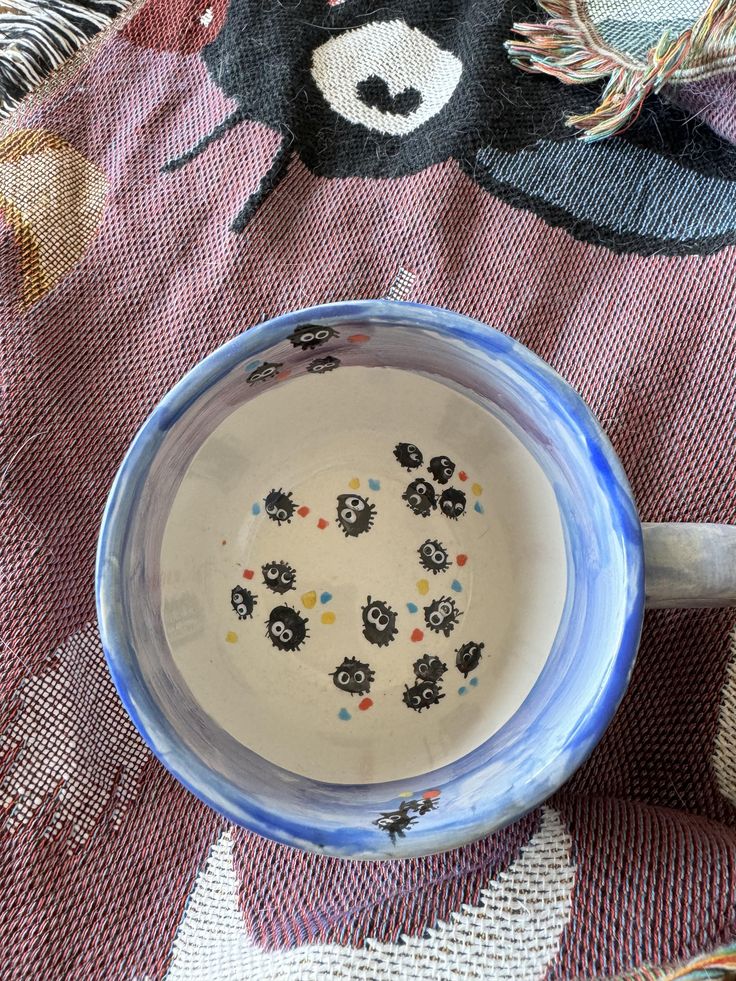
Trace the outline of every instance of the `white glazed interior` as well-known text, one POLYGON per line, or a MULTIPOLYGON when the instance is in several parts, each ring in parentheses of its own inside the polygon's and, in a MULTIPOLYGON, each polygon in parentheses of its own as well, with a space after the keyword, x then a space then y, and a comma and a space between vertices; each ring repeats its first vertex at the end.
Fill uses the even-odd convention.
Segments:
POLYGON ((347 366, 324 374, 305 374, 252 392, 253 398, 232 410, 200 446, 176 492, 161 547, 161 588, 166 636, 181 679, 206 714, 244 746, 285 769, 318 780, 354 784, 410 778, 453 762, 485 742, 523 703, 544 665, 559 626, 566 590, 565 544, 554 490, 538 463, 511 430, 460 390, 421 374, 392 368, 347 366), (455 522, 436 509, 427 518, 413 514, 401 497, 410 481, 421 477, 443 491, 426 470, 431 456, 450 456, 457 468, 448 484, 467 494, 467 511, 455 522), (406 686, 414 683, 413 663, 429 652, 448 665, 440 683, 443 699, 417 713, 402 701, 406 686), (277 650, 265 634, 269 611, 285 602, 308 619, 309 637, 297 652, 277 650), (336 521, 336 495, 354 493, 367 497, 377 510, 371 530, 357 537, 344 536, 336 521), (386 601, 397 614, 397 636, 386 646, 371 645, 362 633, 361 609, 369 596, 386 601), (331 675, 346 656, 370 665, 375 677, 367 694, 371 703, 336 688, 331 675), (448 638, 427 628, 422 608, 438 597, 451 597, 462 614, 448 638), (264 498, 274 487, 288 490, 309 513, 278 525, 264 514, 264 498), (297 570, 297 588, 280 597, 264 587, 261 565, 284 560, 297 570), (429 538, 445 545, 452 564, 438 575, 421 568, 417 548, 429 538), (466 677, 456 669, 456 650, 469 640, 485 644, 480 666, 466 677), (394 445, 402 441, 417 444, 424 456, 423 466, 408 473, 393 456, 394 445), (252 618, 240 620, 229 602, 233 586, 244 586, 258 598, 252 618))

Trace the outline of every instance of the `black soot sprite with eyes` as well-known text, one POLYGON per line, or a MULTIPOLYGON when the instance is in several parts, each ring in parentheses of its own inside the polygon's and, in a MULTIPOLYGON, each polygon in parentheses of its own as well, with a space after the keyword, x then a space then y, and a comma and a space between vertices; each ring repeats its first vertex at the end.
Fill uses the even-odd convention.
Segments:
POLYGON ((477 643, 472 641, 462 645, 456 652, 456 666, 466 679, 469 673, 477 668, 482 657, 482 651, 485 645, 484 643, 477 643))
POLYGON ((424 608, 425 623, 429 629, 437 633, 443 633, 447 638, 459 620, 460 612, 451 598, 447 597, 440 597, 424 608))
POLYGON ((270 590, 276 593, 282 594, 296 588, 296 572, 291 566, 283 561, 266 563, 262 567, 263 582, 270 590))
POLYGON ((449 488, 441 493, 439 505, 443 514, 456 521, 465 511, 466 507, 466 496, 463 491, 453 488, 449 488))
POLYGON ((264 501, 266 513, 270 519, 276 522, 280 525, 283 523, 290 523, 297 506, 293 501, 291 492, 285 492, 281 489, 274 489, 265 497, 264 501))
POLYGON ((411 482, 402 496, 402 498, 415 515, 425 517, 429 516, 431 512, 437 506, 435 489, 429 482, 422 479, 418 479, 411 482))
POLYGON ((332 371, 341 366, 341 363, 338 358, 331 356, 326 356, 323 358, 319 358, 311 361, 307 367, 308 373, 323 374, 332 371))
POLYGON ((422 465, 423 460, 423 456, 418 447, 410 443, 398 443, 393 452, 396 459, 403 468, 410 471, 416 469, 422 465))
POLYGON ((370 690, 371 683, 374 681, 375 675, 373 671, 367 663, 361 662, 354 658, 345 658, 341 664, 331 674, 334 683, 337 688, 348 693, 362 695, 367 694, 370 690))
POLYGON ((395 811, 381 813, 379 818, 372 823, 377 827, 388 834, 393 844, 398 836, 401 838, 405 837, 405 832, 418 820, 412 813, 411 802, 402 802, 395 811))
POLYGON ((427 540, 419 547, 418 552, 421 566, 427 571, 431 572, 436 575, 447 570, 451 564, 447 550, 441 543, 435 540, 427 540))
POLYGON ((241 586, 235 586, 231 592, 231 605, 238 618, 242 620, 248 619, 252 616, 254 608, 257 602, 256 596, 247 589, 241 586))
POLYGON ((438 456, 432 458, 428 466, 428 470, 434 479, 441 485, 446 484, 451 478, 455 470, 455 463, 446 456, 438 456))
POLYGON ((416 678, 421 681, 439 682, 442 677, 448 669, 446 664, 439 659, 436 655, 426 654, 423 657, 414 662, 413 669, 416 678))
POLYGON ((310 324, 304 324, 296 328, 288 338, 293 346, 304 351, 313 349, 326 343, 332 338, 339 337, 339 333, 328 325, 310 324))
POLYGON ((397 615, 388 604, 379 600, 373 600, 369 595, 366 604, 362 609, 363 635, 371 643, 377 646, 386 646, 392 641, 398 632, 396 626, 397 615))
POLYGON ((344 494, 337 497, 337 523, 347 537, 356 537, 371 530, 375 515, 375 506, 368 501, 368 499, 356 494, 344 494))
POLYGON ((295 610, 288 606, 284 605, 276 607, 272 610, 266 623, 266 632, 267 636, 275 647, 283 651, 295 651, 300 649, 308 634, 307 627, 308 619, 303 617, 295 610))
POLYGON ((438 703, 445 696, 440 690, 437 684, 431 681, 418 681, 415 685, 411 686, 405 685, 405 690, 403 694, 403 700, 406 705, 419 713, 425 708, 438 703))
POLYGON ((276 376, 283 366, 283 363, 277 363, 265 362, 252 370, 247 376, 246 381, 252 385, 268 381, 276 376))

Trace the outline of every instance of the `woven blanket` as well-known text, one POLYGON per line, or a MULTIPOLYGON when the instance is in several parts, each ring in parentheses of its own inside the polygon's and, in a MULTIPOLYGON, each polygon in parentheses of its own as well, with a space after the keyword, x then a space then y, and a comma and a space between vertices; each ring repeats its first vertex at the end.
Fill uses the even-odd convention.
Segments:
MULTIPOLYGON (((736 659, 730 610, 649 612, 630 688, 602 742, 576 776, 542 808, 492 836, 453 852, 404 862, 354 863, 289 850, 230 825, 183 789, 149 753, 123 710, 106 670, 95 622, 93 571, 97 531, 110 483, 134 433, 168 389, 212 349, 264 319, 318 302, 388 295, 452 308, 506 331, 551 363, 592 405, 624 462, 643 520, 736 521, 736 332, 736 131, 733 4, 667 0, 641 8, 627 0, 495 0, 149 0, 138 4, 52 77, 59 53, 9 82, 9 63, 42 49, 49 12, 74 19, 73 4, 41 4, 25 29, 15 0, 0 12, 17 31, 13 58, 0 44, 0 81, 7 110, 46 76, 46 82, 7 119, 0 133, 0 971, 3 980, 284 979, 536 979, 684 977, 692 970, 728 971, 736 938, 736 659)), ((121 4, 98 4, 105 22, 121 4)))

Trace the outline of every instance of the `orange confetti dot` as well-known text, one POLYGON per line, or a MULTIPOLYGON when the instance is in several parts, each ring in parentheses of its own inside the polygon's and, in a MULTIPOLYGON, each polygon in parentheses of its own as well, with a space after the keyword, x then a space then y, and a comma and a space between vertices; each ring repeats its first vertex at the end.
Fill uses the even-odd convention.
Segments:
POLYGON ((232 644, 236 642, 239 636, 233 631, 228 631, 226 635, 225 634, 225 639, 227 642, 232 644))
POLYGON ((418 592, 422 595, 426 595, 429 590, 429 582, 425 579, 420 579, 417 583, 417 588, 418 592))
POLYGON ((334 623, 336 619, 335 612, 324 612, 321 617, 321 622, 324 624, 329 625, 334 623))
POLYGON ((441 791, 437 789, 434 789, 426 791, 421 795, 425 799, 435 799, 441 796, 441 791))
POLYGON ((297 513, 302 517, 306 517, 310 512, 310 508, 305 505, 298 508, 297 513))
POLYGON ((459 566, 464 566, 468 560, 468 556, 464 554, 460 554, 456 556, 456 561, 459 566))
POLYGON ((323 518, 320 518, 317 523, 317 526, 322 530, 324 530, 328 525, 328 521, 323 518))
POLYGON ((364 343, 370 340, 369 335, 361 334, 356 334, 348 337, 349 342, 357 344, 364 343))
POLYGON ((372 698, 366 697, 360 701, 358 707, 360 711, 365 711, 372 707, 373 703, 372 698))
POLYGON ((419 642, 424 639, 424 634, 419 628, 415 628, 411 635, 411 640, 414 642, 419 642))
POLYGON ((282 380, 288 378, 291 374, 291 369, 287 368, 277 374, 277 379, 282 380))

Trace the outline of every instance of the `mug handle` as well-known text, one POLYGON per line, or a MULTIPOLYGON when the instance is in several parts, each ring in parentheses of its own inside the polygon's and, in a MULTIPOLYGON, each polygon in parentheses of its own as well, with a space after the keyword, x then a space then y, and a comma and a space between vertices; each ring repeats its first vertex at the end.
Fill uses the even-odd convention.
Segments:
POLYGON ((647 608, 736 607, 736 525, 693 523, 642 523, 645 563, 645 595, 647 608))

